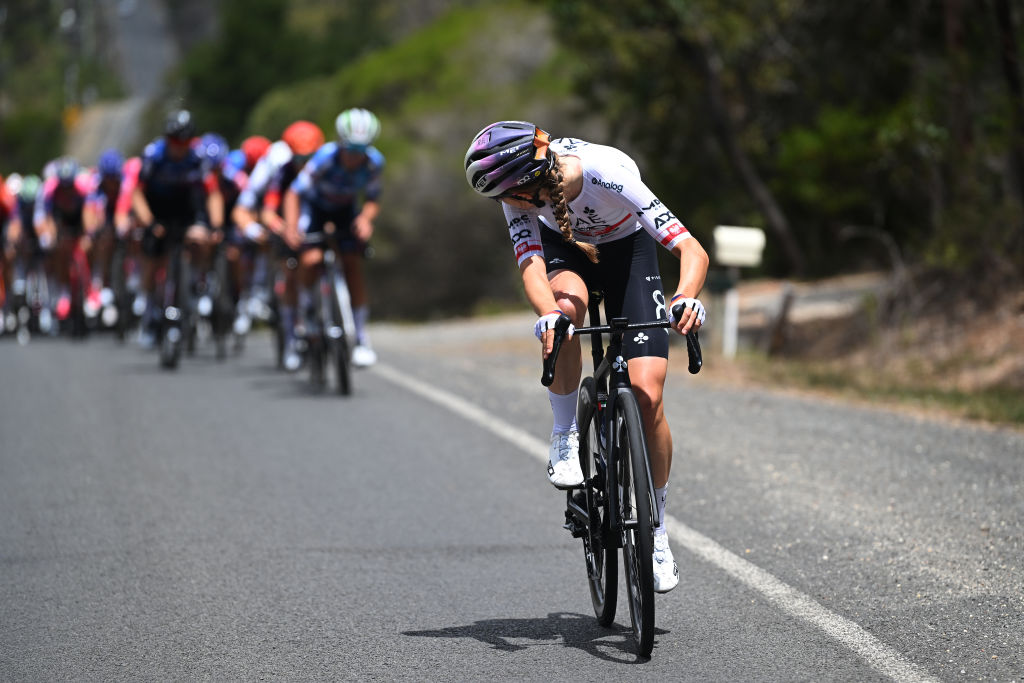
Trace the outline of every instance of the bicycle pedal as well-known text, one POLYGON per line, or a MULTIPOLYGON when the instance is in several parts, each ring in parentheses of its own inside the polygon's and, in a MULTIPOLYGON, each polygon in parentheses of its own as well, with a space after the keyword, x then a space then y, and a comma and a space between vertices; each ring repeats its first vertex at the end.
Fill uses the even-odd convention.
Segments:
POLYGON ((585 529, 573 522, 568 522, 563 525, 563 529, 568 530, 573 538, 582 538, 585 534, 585 529))

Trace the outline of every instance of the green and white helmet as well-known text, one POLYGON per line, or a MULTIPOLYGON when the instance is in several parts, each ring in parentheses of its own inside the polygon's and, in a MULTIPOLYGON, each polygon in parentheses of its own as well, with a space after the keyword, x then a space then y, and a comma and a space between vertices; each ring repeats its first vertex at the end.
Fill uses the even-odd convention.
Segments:
POLYGON ((379 120, 372 112, 361 108, 353 108, 344 111, 338 115, 335 122, 337 132, 341 145, 348 148, 362 149, 370 145, 379 135, 381 127, 379 120))

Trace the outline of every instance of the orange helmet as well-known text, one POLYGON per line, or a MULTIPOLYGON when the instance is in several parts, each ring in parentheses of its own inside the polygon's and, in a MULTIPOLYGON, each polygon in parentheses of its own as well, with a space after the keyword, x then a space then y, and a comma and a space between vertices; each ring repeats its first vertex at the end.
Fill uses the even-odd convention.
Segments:
POLYGON ((247 170, 251 170, 259 159, 266 153, 272 143, 268 138, 258 135, 254 135, 243 140, 240 147, 246 157, 247 170))
POLYGON ((303 120, 298 120, 287 127, 282 134, 282 140, 288 144, 294 154, 301 156, 310 155, 323 145, 325 140, 323 132, 316 124, 303 120))

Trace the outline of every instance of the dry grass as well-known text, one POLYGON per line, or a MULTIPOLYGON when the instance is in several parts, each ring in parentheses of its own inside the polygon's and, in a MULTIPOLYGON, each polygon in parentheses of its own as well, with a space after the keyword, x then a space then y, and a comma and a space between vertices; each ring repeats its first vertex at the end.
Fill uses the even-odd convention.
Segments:
POLYGON ((734 384, 748 384, 808 392, 940 415, 1024 428, 1024 292, 1015 292, 985 311, 965 302, 948 311, 934 312, 894 326, 882 326, 873 321, 868 309, 845 318, 806 322, 790 328, 785 355, 771 358, 755 352, 742 353, 734 362, 712 356, 707 365, 712 380, 734 384))

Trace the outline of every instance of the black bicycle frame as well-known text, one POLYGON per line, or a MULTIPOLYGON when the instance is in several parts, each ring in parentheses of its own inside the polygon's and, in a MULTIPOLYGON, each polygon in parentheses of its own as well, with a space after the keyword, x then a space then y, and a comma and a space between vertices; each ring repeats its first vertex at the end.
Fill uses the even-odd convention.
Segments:
MULTIPOLYGON (((592 353, 597 404, 594 409, 600 414, 598 439, 603 434, 608 446, 605 450, 610 457, 605 464, 605 488, 612 517, 608 525, 609 538, 604 539, 606 548, 622 548, 623 521, 618 518, 619 502, 615 467, 610 466, 619 459, 616 421, 614 417, 617 398, 623 391, 632 391, 628 373, 628 361, 622 357, 622 337, 627 331, 670 328, 672 324, 667 320, 652 322, 630 323, 626 317, 612 318, 608 325, 601 325, 600 304, 603 298, 601 292, 592 292, 588 306, 590 326, 575 329, 575 334, 591 334, 592 353), (607 349, 602 344, 602 334, 610 334, 607 349)), ((570 322, 569 318, 563 314, 556 323, 552 351, 545 360, 542 384, 549 386, 553 382, 555 365, 570 322)), ((697 331, 692 329, 686 336, 690 373, 695 374, 702 368, 702 358, 697 331)), ((574 502, 571 489, 567 496, 567 507, 582 520, 589 520, 589 511, 585 511, 574 502)), ((649 459, 647 464, 651 501, 655 500, 649 459)), ((656 505, 652 506, 655 527, 661 525, 656 505)), ((677 305, 673 310, 677 318, 682 314, 682 305, 677 305)))

